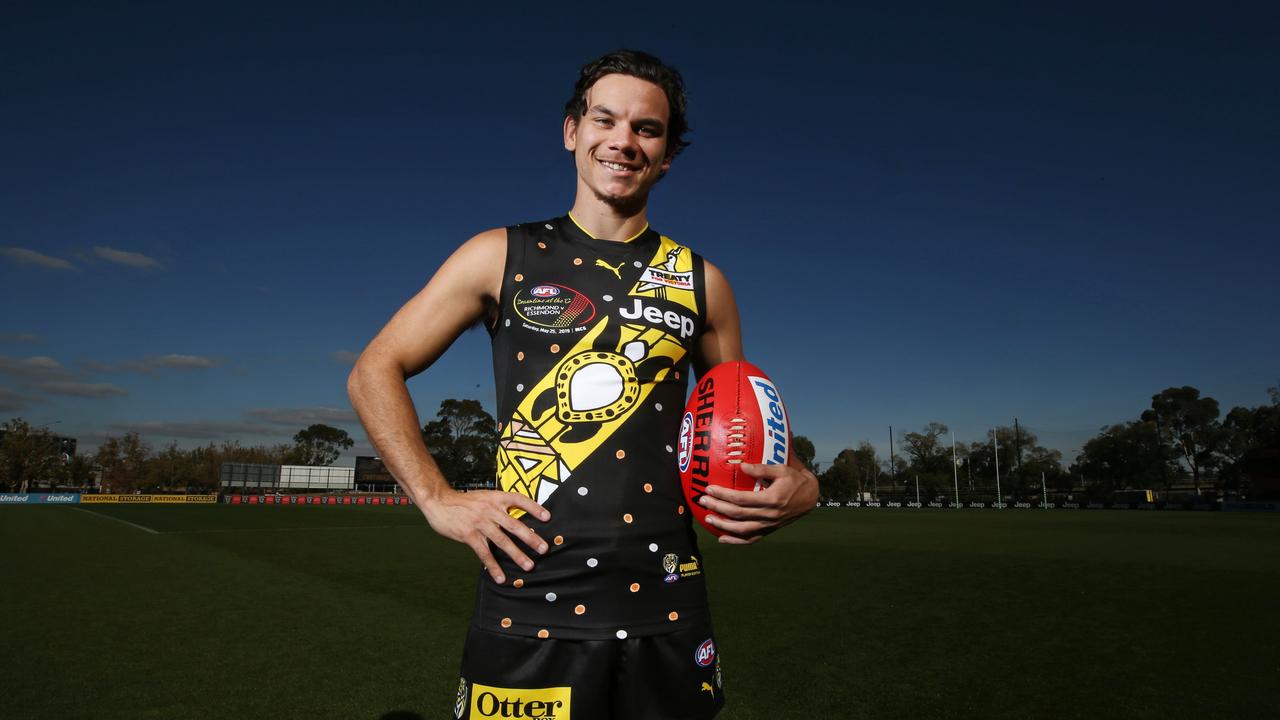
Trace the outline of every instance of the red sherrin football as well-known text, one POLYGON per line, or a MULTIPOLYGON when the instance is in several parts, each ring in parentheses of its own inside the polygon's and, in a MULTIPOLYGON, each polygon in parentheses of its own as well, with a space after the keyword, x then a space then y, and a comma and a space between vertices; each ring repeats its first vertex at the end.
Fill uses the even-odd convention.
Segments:
POLYGON ((685 497, 695 519, 715 535, 722 535, 722 531, 708 525, 705 520, 707 512, 698 502, 708 485, 714 484, 738 490, 759 490, 762 486, 753 478, 740 470, 741 462, 764 464, 786 464, 789 458, 791 439, 789 420, 776 385, 755 365, 742 360, 718 364, 700 378, 687 404, 679 435, 678 464, 685 497))

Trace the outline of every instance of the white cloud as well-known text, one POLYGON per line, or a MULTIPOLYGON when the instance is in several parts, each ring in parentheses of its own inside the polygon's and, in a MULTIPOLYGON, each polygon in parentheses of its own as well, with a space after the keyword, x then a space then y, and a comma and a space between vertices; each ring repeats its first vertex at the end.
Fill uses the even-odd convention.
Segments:
POLYGON ((7 375, 26 381, 41 381, 64 380, 72 379, 74 375, 61 366, 62 365, 52 358, 44 356, 35 356, 24 359, 0 356, 0 374, 7 375))
POLYGON ((335 363, 346 366, 353 366, 359 356, 359 353, 347 350, 338 350, 329 353, 329 356, 335 363))
POLYGON ((353 410, 345 409, 318 407, 320 408, 273 409, 253 409, 248 411, 249 416, 268 423, 298 427, 319 423, 327 424, 332 423, 358 423, 358 418, 353 410))
POLYGON ((39 383, 37 387, 50 394, 88 398, 99 398, 128 395, 127 391, 113 384, 103 383, 89 383, 66 381, 51 381, 39 383))
POLYGON ((162 265, 155 259, 143 254, 131 252, 100 246, 94 246, 94 252, 100 258, 116 264, 142 268, 158 268, 162 265))
POLYGON ((0 388, 0 412, 14 412, 28 409, 32 400, 12 390, 5 388, 0 388))
POLYGON ((151 356, 137 360, 130 360, 124 361, 114 368, 104 367, 103 370, 127 371, 140 372, 146 374, 154 374, 161 369, 177 369, 184 370, 213 368, 219 363, 215 358, 202 356, 175 354, 168 354, 161 356, 151 356))
POLYGON ((26 265, 33 265, 50 269, 67 270, 77 270, 76 266, 66 260, 46 255, 26 248, 12 247, 0 248, 0 254, 9 257, 19 264, 26 265))
POLYGON ((152 437, 174 438, 223 441, 237 436, 261 436, 284 437, 292 434, 281 429, 259 424, 242 422, 207 421, 175 422, 150 421, 135 423, 117 423, 110 426, 112 430, 119 432, 135 431, 145 438, 152 437))

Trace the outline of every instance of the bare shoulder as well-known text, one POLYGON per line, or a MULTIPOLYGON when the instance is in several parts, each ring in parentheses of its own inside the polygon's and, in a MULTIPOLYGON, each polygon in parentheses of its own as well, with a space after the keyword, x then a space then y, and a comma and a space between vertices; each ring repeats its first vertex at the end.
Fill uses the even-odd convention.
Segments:
POLYGON ((731 286, 726 276, 717 266, 704 258, 704 279, 709 318, 714 322, 716 316, 722 316, 728 311, 732 311, 736 316, 736 304, 731 286))
POLYGON ((462 244, 438 270, 433 282, 441 281, 455 288, 465 287, 473 294, 494 299, 500 294, 502 273, 505 265, 507 240, 506 228, 494 228, 476 234, 462 244))

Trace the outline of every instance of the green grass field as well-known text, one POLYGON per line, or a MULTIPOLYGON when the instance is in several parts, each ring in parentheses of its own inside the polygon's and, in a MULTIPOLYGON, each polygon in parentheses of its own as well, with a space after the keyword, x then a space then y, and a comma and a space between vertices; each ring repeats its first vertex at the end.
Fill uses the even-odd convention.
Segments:
MULTIPOLYGON (((1093 511, 939 511, 823 509, 752 548, 729 547, 702 540, 730 706, 720 717, 733 720, 793 718, 1265 718, 1280 714, 1280 518, 1259 514, 1093 511)), ((478 565, 467 549, 442 541, 411 507, 137 506, 0 507, 1 718, 339 718, 405 720, 451 717, 462 641, 473 598, 478 565)))

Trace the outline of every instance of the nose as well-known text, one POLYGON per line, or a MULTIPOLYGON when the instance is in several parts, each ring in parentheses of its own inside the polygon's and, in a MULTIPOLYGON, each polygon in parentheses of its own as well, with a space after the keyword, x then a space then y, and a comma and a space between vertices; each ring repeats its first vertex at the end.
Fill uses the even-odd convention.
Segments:
POLYGON ((634 156, 639 150, 636 133, 625 123, 618 123, 613 129, 609 137, 609 146, 611 150, 622 153, 629 157, 634 156))

